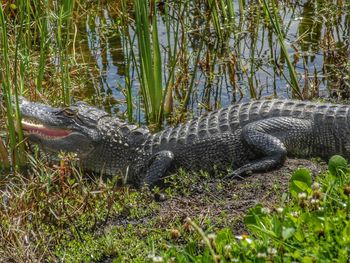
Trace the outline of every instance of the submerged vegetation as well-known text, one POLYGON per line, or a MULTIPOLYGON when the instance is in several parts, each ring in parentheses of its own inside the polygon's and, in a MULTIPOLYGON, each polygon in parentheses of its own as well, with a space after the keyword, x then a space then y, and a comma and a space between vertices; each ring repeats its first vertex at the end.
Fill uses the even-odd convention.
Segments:
MULTIPOLYGON (((266 97, 286 97, 304 99, 350 99, 350 3, 345 0, 313 0, 305 1, 243 0, 149 1, 138 0, 130 1, 13 0, 2 1, 0 11, 1 49, 0 66, 1 98, 0 177, 0 261, 53 261, 82 262, 114 259, 118 262, 131 260, 140 261, 198 262, 255 261, 292 261, 311 262, 316 259, 338 258, 339 262, 349 257, 350 230, 349 219, 349 171, 343 168, 340 172, 331 165, 329 170, 312 184, 308 172, 303 170, 295 173, 290 184, 290 192, 283 194, 281 204, 270 213, 259 205, 249 211, 244 221, 247 226, 242 228, 241 216, 231 218, 217 207, 213 216, 204 218, 190 212, 174 217, 162 214, 162 193, 159 189, 136 191, 126 187, 116 187, 116 178, 104 180, 81 173, 73 156, 62 154, 59 165, 48 166, 46 158, 34 147, 28 154, 20 127, 19 96, 60 106, 68 105, 77 100, 84 100, 133 123, 145 124, 155 131, 163 126, 180 122, 193 112, 212 110, 236 101, 266 97)), ((226 182, 219 176, 213 185, 206 174, 190 175, 180 173, 172 179, 165 195, 171 200, 182 202, 191 195, 202 191, 207 197, 193 202, 202 202, 204 207, 212 202, 213 192, 231 188, 236 182, 226 182)), ((247 187, 247 191, 255 191, 256 184, 238 185, 247 187)), ((187 208, 195 210, 199 204, 195 203, 187 208)), ((273 194, 278 196, 282 192, 277 190, 273 194)))

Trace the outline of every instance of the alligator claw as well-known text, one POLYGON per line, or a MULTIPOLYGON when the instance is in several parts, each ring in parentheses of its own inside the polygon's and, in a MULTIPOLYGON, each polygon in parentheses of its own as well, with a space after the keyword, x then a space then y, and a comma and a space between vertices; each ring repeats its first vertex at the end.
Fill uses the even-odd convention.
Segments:
POLYGON ((245 179, 245 175, 249 175, 252 174, 252 171, 240 171, 240 169, 239 169, 232 171, 227 174, 224 178, 225 179, 236 179, 243 180, 245 179))

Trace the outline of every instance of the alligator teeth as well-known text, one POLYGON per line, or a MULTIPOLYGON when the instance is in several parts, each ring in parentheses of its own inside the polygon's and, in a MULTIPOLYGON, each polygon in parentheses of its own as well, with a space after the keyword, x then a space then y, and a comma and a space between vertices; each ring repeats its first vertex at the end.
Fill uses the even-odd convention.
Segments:
POLYGON ((46 139, 55 139, 65 137, 72 133, 71 132, 71 131, 63 129, 58 129, 47 127, 45 125, 26 120, 22 120, 22 127, 25 132, 29 134, 33 134, 46 139))
POLYGON ((25 126, 29 126, 35 129, 35 128, 38 129, 43 129, 46 127, 43 125, 38 123, 38 124, 33 122, 25 121, 27 120, 22 120, 22 125, 25 126))

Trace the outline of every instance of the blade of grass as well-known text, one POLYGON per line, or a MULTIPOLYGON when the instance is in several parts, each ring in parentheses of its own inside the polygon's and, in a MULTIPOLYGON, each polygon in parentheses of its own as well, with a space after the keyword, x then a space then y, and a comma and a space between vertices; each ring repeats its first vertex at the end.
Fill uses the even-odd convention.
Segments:
POLYGON ((293 91, 293 95, 298 98, 301 99, 303 98, 298 81, 296 71, 290 59, 285 43, 285 38, 283 33, 281 27, 279 20, 279 17, 277 13, 277 9, 274 0, 267 2, 267 0, 262 0, 263 2, 263 8, 265 15, 268 19, 268 20, 271 24, 274 30, 281 47, 281 52, 284 57, 285 57, 289 72, 291 82, 291 86, 293 91), (272 12, 271 12, 269 7, 269 3, 271 4, 272 12))
POLYGON ((9 158, 9 156, 6 148, 1 138, 0 141, 0 168, 5 168, 5 169, 10 167, 11 165, 9 158))
POLYGON ((62 99, 65 105, 70 105, 70 84, 69 67, 70 63, 69 62, 69 58, 68 49, 65 47, 69 45, 70 34, 71 18, 74 6, 75 1, 65 0, 61 4, 59 11, 57 36, 58 48, 60 58, 60 62, 62 93, 62 99))
POLYGON ((156 8, 154 3, 150 2, 150 7, 148 7, 148 2, 141 0, 135 0, 134 4, 135 12, 135 19, 136 33, 139 50, 139 57, 141 70, 138 72, 145 109, 147 121, 152 124, 156 124, 158 127, 159 120, 158 120, 162 105, 162 97, 163 93, 162 86, 162 79, 161 70, 162 66, 160 52, 160 45, 158 37, 157 18, 156 8), (149 14, 151 14, 152 27, 149 23, 149 14), (151 31, 151 37, 150 34, 150 29, 151 31))
MULTIPOLYGON (((46 53, 47 33, 47 21, 46 10, 42 10, 43 15, 39 21, 39 25, 38 25, 40 33, 41 40, 40 43, 40 49, 39 70, 37 78, 37 84, 36 86, 39 93, 43 92, 42 91, 42 85, 46 60, 47 53, 46 53)), ((48 0, 44 1, 43 8, 47 8, 47 1, 48 0)))
POLYGON ((133 105, 132 100, 133 102, 132 85, 132 78, 130 70, 131 65, 135 58, 132 46, 134 43, 131 38, 129 31, 129 23, 130 19, 128 16, 127 0, 123 0, 121 3, 122 12, 121 13, 121 27, 120 32, 125 58, 124 62, 125 72, 125 86, 126 94, 127 110, 127 114, 128 120, 131 124, 133 121, 133 105))
POLYGON ((156 3, 153 3, 152 8, 153 8, 152 25, 152 42, 154 51, 153 52, 153 67, 154 83, 154 92, 152 92, 153 102, 151 103, 155 105, 155 115, 156 113, 155 120, 158 126, 161 124, 160 115, 159 115, 162 109, 162 99, 163 95, 162 84, 162 64, 160 50, 160 44, 158 36, 157 15, 156 3))
POLYGON ((0 20, 1 36, 2 42, 1 40, 2 47, 3 59, 1 67, 5 70, 1 71, 0 78, 2 85, 1 84, 3 94, 6 111, 7 121, 7 125, 9 136, 9 142, 12 158, 12 163, 16 168, 17 164, 16 162, 19 158, 18 153, 16 147, 17 143, 16 136, 15 123, 14 114, 12 106, 12 93, 10 81, 11 72, 10 71, 10 63, 8 49, 8 39, 5 19, 2 5, 0 8, 0 20))

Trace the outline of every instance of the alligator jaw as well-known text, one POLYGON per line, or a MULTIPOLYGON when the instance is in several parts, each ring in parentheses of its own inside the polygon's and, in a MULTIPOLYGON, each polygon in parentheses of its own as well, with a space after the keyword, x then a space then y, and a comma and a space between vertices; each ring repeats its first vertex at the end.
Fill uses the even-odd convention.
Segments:
POLYGON ((62 129, 52 128, 44 125, 42 124, 38 124, 34 122, 27 120, 22 120, 22 128, 25 134, 28 135, 35 135, 39 137, 42 137, 46 139, 60 139, 69 136, 72 132, 73 131, 62 129))

